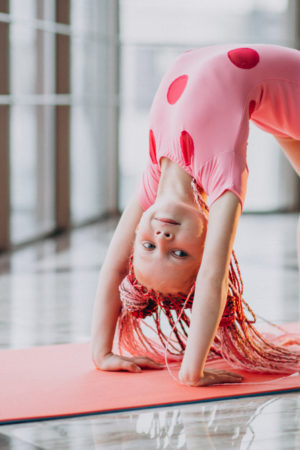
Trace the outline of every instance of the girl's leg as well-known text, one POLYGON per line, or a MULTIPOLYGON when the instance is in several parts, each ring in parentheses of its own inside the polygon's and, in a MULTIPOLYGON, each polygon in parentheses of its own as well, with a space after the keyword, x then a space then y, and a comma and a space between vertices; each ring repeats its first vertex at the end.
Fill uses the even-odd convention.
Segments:
POLYGON ((298 269, 300 274, 300 214, 298 219, 297 234, 297 248, 298 264, 298 269))
MULTIPOLYGON (((291 138, 280 138, 276 137, 276 138, 284 152, 287 158, 298 175, 300 176, 300 140, 296 140, 291 138)), ((298 267, 300 273, 300 215, 298 219, 297 234, 297 247, 298 267)))

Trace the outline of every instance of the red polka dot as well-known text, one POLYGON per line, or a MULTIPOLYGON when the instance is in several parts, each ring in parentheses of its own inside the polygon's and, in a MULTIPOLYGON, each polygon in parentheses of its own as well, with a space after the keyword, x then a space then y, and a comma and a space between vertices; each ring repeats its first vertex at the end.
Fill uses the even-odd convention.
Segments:
POLYGON ((180 143, 185 163, 186 167, 187 166, 191 164, 191 159, 193 155, 194 151, 194 143, 192 138, 188 132, 184 130, 181 133, 180 139, 180 143))
POLYGON ((254 111, 256 106, 256 102, 253 100, 251 100, 249 104, 249 117, 250 119, 253 112, 254 111))
POLYGON ((152 130, 150 130, 149 135, 149 151, 151 160, 153 164, 157 164, 156 151, 156 144, 154 134, 152 130))
POLYGON ((186 86, 188 80, 188 76, 186 75, 182 75, 174 80, 171 84, 168 89, 167 95, 167 99, 170 104, 175 104, 181 96, 186 86))
POLYGON ((244 69, 250 69, 254 67, 258 64, 259 60, 259 55, 257 51, 253 49, 249 48, 239 48, 237 49, 229 50, 227 54, 231 62, 238 67, 244 69))

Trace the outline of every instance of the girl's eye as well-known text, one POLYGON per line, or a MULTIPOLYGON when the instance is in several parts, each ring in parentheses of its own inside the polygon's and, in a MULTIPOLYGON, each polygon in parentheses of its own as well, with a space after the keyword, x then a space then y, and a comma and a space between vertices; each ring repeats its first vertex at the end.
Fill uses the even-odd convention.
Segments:
POLYGON ((149 242, 144 242, 143 245, 146 249, 151 249, 155 248, 155 245, 149 242))
POLYGON ((181 257, 182 258, 188 256, 187 253, 181 250, 176 250, 173 252, 177 257, 181 257))
MULTIPOLYGON (((183 258, 188 256, 189 255, 185 252, 181 250, 175 250, 171 252, 178 258, 183 258)), ((148 250, 152 250, 155 249, 155 245, 153 243, 149 242, 145 242, 141 245, 144 245, 142 246, 148 250)))

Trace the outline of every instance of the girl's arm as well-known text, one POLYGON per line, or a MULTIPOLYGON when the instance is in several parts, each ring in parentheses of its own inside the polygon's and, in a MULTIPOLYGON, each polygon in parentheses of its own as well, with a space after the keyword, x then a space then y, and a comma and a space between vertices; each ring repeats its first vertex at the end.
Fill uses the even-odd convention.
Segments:
POLYGON ((119 291, 118 287, 123 278, 128 274, 128 263, 135 236, 135 230, 143 213, 143 210, 139 203, 136 194, 125 209, 120 219, 111 241, 103 264, 100 270, 92 319, 91 344, 92 359, 99 358, 112 351, 113 340, 117 321, 121 306, 119 291))
POLYGON ((228 290, 228 277, 230 260, 238 223, 241 213, 241 206, 238 197, 230 191, 226 191, 223 195, 216 200, 210 208, 209 219, 203 256, 200 268, 197 277, 188 338, 184 356, 179 375, 188 381, 199 381, 204 375, 204 367, 209 350, 213 342, 215 336, 225 307, 228 290))

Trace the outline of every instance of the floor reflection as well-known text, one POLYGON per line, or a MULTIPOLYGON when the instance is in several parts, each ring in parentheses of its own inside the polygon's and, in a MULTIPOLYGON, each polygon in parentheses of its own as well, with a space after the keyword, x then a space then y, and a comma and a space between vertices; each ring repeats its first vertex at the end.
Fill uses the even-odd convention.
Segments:
MULTIPOLYGON (((118 440, 128 442, 128 437, 131 433, 136 432, 135 441, 152 441, 152 448, 159 449, 173 448, 178 449, 191 449, 197 442, 198 448, 209 449, 219 448, 220 441, 224 448, 241 448, 242 443, 246 443, 249 449, 255 440, 255 431, 259 416, 263 413, 265 408, 270 408, 281 399, 277 398, 263 398, 254 400, 250 399, 240 402, 233 401, 228 404, 217 402, 210 404, 191 406, 161 410, 148 411, 143 413, 130 415, 131 429, 118 434, 118 440)), ((107 448, 110 431, 105 436, 102 431, 98 434, 97 424, 93 424, 94 447, 98 449, 107 448)), ((115 429, 122 429, 122 419, 113 420, 115 429)))
POLYGON ((51 420, 37 423, 1 426, 0 445, 1 450, 45 449, 62 449, 71 450, 88 449, 107 450, 120 448, 124 450, 157 449, 267 449, 278 450, 299 448, 300 395, 294 394, 217 401, 170 407, 163 407, 147 409, 130 413, 105 414, 62 420, 51 420))

